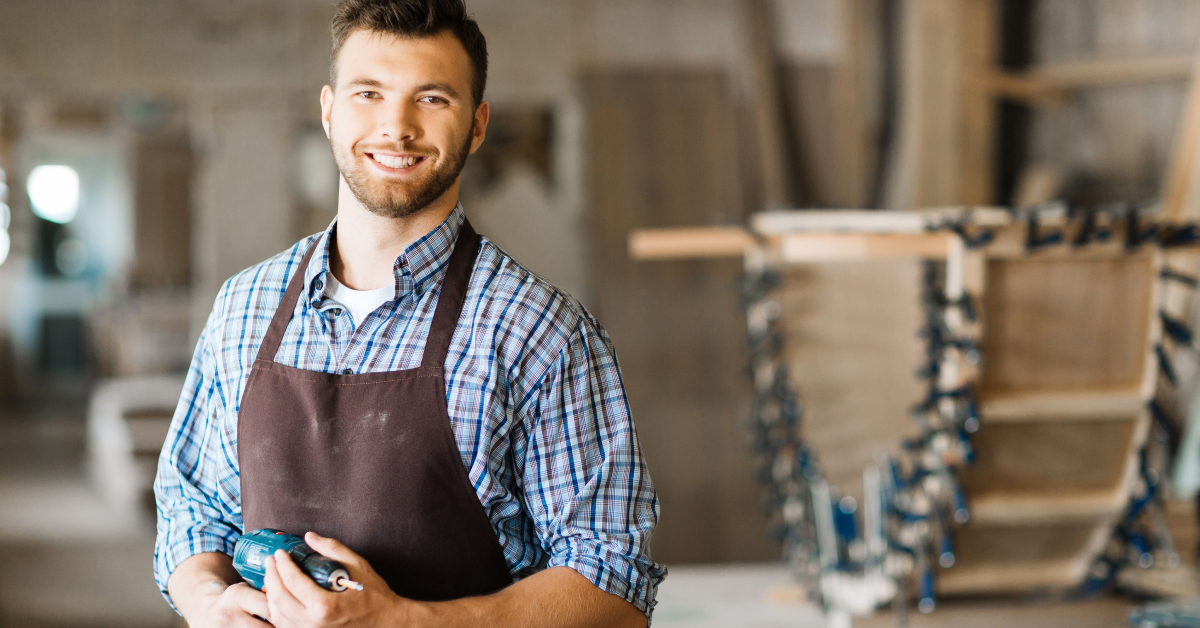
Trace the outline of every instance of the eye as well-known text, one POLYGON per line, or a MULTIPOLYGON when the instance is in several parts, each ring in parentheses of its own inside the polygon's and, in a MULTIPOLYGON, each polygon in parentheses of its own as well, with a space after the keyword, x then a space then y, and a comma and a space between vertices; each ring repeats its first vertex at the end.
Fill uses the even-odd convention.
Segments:
POLYGON ((419 99, 420 102, 426 102, 434 104, 448 104, 447 100, 441 97, 432 95, 427 95, 419 99))
POLYGON ((362 98, 369 99, 376 99, 380 97, 379 92, 369 91, 363 91, 356 94, 362 98))

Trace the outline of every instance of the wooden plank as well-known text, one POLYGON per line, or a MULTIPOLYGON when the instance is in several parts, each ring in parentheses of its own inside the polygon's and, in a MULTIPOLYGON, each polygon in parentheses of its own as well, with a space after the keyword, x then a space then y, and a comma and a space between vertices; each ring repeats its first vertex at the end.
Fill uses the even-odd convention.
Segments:
POLYGON ((865 207, 874 200, 880 147, 879 136, 884 120, 881 73, 882 5, 874 0, 837 0, 831 3, 833 38, 837 43, 829 55, 818 58, 795 58, 785 61, 781 74, 786 116, 795 163, 792 174, 793 202, 803 206, 834 207, 865 207))
POLYGON ((965 220, 973 226, 989 228, 1004 227, 1012 224, 1012 216, 1005 208, 986 206, 945 206, 908 210, 840 209, 776 210, 755 213, 751 218, 750 223, 753 230, 762 235, 784 235, 801 232, 844 232, 889 234, 922 233, 945 224, 965 220))
POLYGON ((960 595, 976 593, 1013 593, 1041 589, 1064 589, 1078 584, 1086 573, 1086 566, 1075 559, 1032 562, 1020 565, 1002 564, 993 565, 959 566, 940 571, 936 583, 938 593, 942 595, 960 595))
POLYGON ((789 162, 782 117, 782 100, 779 82, 780 70, 774 42, 775 34, 771 3, 767 0, 742 0, 743 14, 750 46, 748 75, 751 79, 754 126, 757 151, 757 164, 760 177, 760 206, 768 208, 785 207, 791 205, 789 177, 786 166, 789 162))
POLYGON ((140 138, 135 146, 136 182, 135 243, 132 282, 135 288, 183 288, 191 284, 190 234, 191 230, 191 185, 193 169, 193 158, 189 138, 184 134, 168 134, 140 138))
POLYGON ((756 213, 751 219, 752 228, 762 235, 785 235, 800 232, 832 232, 841 231, 859 233, 900 234, 922 233, 927 230, 928 220, 923 214, 909 211, 845 210, 779 210, 756 213))
POLYGON ((1098 524, 1095 520, 1051 522, 1026 525, 987 525, 971 522, 957 528, 955 536, 957 563, 964 569, 977 566, 1005 564, 1016 568, 1024 564, 1064 560, 1080 560, 1098 524))
POLYGON ((1196 61, 1193 55, 1180 56, 1171 56, 1128 59, 1091 59, 1050 62, 1037 65, 1022 73, 1026 78, 1050 89, 1075 89, 1116 86, 1142 83, 1187 80, 1196 61))
POLYGON ((737 119, 725 76, 709 70, 609 70, 590 71, 583 78, 589 170, 587 227, 592 310, 609 332, 618 356, 638 435, 665 514, 653 538, 654 558, 668 563, 776 560, 779 548, 766 538, 754 463, 746 446, 744 424, 753 394, 745 370, 745 320, 736 286, 742 276, 740 260, 637 262, 628 255, 628 235, 633 229, 720 224, 745 218, 737 152, 737 119))
POLYGON ((960 83, 961 113, 961 127, 958 147, 961 170, 957 202, 972 204, 986 204, 995 202, 995 141, 997 104, 992 94, 978 82, 970 78, 988 73, 995 67, 998 47, 999 22, 998 15, 999 2, 995 0, 969 0, 960 4, 960 46, 962 79, 960 83))
POLYGON ((649 260, 742 257, 746 251, 759 245, 752 233, 742 227, 684 227, 669 229, 640 229, 630 232, 628 243, 630 255, 637 260, 649 260))
POLYGON ((885 205, 892 209, 961 203, 962 162, 960 145, 962 117, 961 62, 961 6, 959 0, 906 0, 900 4, 900 78, 896 141, 890 159, 885 205))
POLYGON ((1140 388, 1080 390, 988 393, 980 399, 980 408, 988 423, 1038 421, 1067 421, 1084 422, 1124 420, 1144 409, 1148 399, 1140 388))
POLYGON ((1194 58, 1190 82, 1186 98, 1161 194, 1163 215, 1170 220, 1200 219, 1200 143, 1200 54, 1194 58))
POLYGON ((978 524, 992 526, 1025 526, 1041 524, 1080 521, 1093 524, 1098 519, 1119 514, 1129 502, 1127 492, 1122 486, 1107 490, 1077 491, 1047 491, 1023 493, 992 493, 971 498, 969 502, 973 521, 978 524))
POLYGON ((1148 252, 1118 257, 992 260, 988 262, 987 292, 982 303, 987 316, 984 326, 983 353, 987 358, 982 370, 981 393, 984 398, 1003 393, 1122 390, 1140 388, 1145 377, 1148 331, 1157 318, 1151 316, 1151 301, 1157 282, 1157 268, 1148 252))
POLYGON ((1137 414, 1124 419, 1095 423, 1028 422, 1020 424, 984 422, 973 441, 976 452, 975 462, 963 468, 960 475, 972 503, 987 496, 1036 493, 1062 495, 1073 491, 1082 496, 1096 491, 1107 492, 1125 489, 1125 461, 1138 424, 1137 414))
POLYGON ((1008 72, 997 70, 982 76, 978 82, 995 97, 1003 97, 1033 105, 1060 106, 1069 102, 1069 92, 1076 90, 1183 81, 1188 79, 1195 61, 1192 56, 1170 56, 1135 59, 1099 59, 1047 62, 1019 72, 1008 72))
POLYGON ((797 234, 784 236, 780 240, 781 260, 786 263, 797 263, 859 261, 885 259, 945 259, 952 240, 956 240, 957 236, 943 232, 936 233, 883 235, 879 234, 797 234))
POLYGON ((920 296, 921 263, 913 259, 898 259, 783 267, 784 282, 776 297, 785 315, 781 322, 786 342, 784 349, 790 375, 803 403, 802 434, 813 444, 830 483, 844 493, 861 499, 862 472, 880 449, 899 455, 899 443, 916 435, 917 429, 909 413, 910 405, 923 394, 922 382, 911 375, 923 358, 923 342, 915 333, 922 323, 920 296))

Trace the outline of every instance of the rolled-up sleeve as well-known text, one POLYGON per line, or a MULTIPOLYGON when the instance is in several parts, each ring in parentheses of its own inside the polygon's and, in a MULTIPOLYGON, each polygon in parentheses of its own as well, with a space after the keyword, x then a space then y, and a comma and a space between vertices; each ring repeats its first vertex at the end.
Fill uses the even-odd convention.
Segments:
POLYGON ((236 437, 224 423, 227 391, 223 390, 216 372, 217 365, 212 348, 221 297, 199 340, 185 381, 185 385, 160 457, 154 487, 157 509, 157 535, 154 560, 155 579, 168 602, 167 581, 181 562, 198 553, 221 552, 232 555, 234 546, 241 533, 240 483, 236 461, 236 437))
POLYGON ((527 507, 534 520, 545 551, 550 555, 548 566, 566 566, 581 574, 602 590, 630 601, 650 618, 655 602, 657 589, 667 570, 651 560, 648 545, 660 513, 657 497, 637 439, 615 356, 605 332, 591 318, 583 317, 550 371, 543 377, 535 408, 528 413, 529 429, 523 476, 527 507))

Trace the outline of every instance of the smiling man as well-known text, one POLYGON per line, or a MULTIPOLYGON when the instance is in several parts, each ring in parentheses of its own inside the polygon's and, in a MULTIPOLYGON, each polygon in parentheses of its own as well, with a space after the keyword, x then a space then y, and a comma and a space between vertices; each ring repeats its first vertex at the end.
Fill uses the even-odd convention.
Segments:
POLYGON ((154 482, 159 515, 155 571, 160 586, 193 628, 224 626, 435 626, 646 626, 665 570, 649 558, 647 545, 658 518, 658 503, 637 442, 611 344, 603 329, 578 302, 528 271, 472 229, 458 200, 459 172, 483 141, 490 111, 483 97, 487 66, 486 42, 460 0, 342 0, 334 18, 331 81, 320 93, 324 124, 342 176, 337 217, 327 230, 226 281, 199 342, 154 482), (345 564, 364 590, 331 593, 315 585, 282 553, 269 560, 264 592, 241 582, 230 557, 242 532, 268 527, 305 535, 312 548, 345 564))

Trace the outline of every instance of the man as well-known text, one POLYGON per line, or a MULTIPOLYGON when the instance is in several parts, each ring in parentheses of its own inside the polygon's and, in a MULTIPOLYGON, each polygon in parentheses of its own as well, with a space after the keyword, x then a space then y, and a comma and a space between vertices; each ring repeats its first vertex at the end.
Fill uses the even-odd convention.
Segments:
POLYGON ((485 40, 460 0, 342 0, 334 17, 331 81, 320 93, 324 125, 342 174, 337 218, 329 229, 230 279, 222 288, 197 348, 154 484, 159 513, 155 571, 160 586, 191 626, 283 626, 646 626, 665 570, 650 560, 646 546, 659 514, 657 500, 638 445, 607 334, 582 307, 475 234, 458 203, 459 172, 484 139, 490 110, 483 98, 487 63, 485 40), (266 526, 304 535, 312 548, 345 564, 364 590, 333 593, 320 588, 281 552, 268 561, 265 591, 253 590, 233 570, 230 556, 239 534, 266 526))

